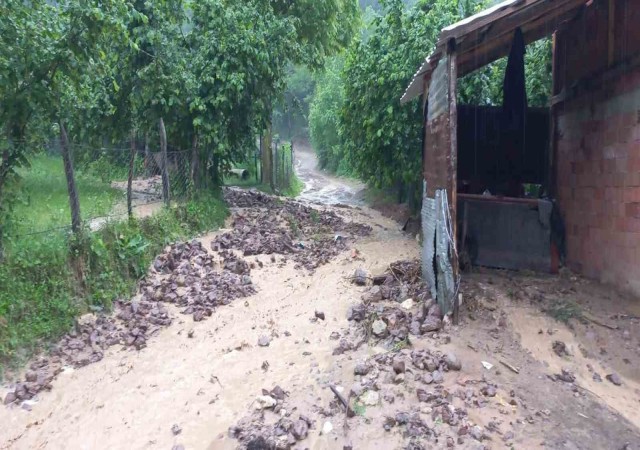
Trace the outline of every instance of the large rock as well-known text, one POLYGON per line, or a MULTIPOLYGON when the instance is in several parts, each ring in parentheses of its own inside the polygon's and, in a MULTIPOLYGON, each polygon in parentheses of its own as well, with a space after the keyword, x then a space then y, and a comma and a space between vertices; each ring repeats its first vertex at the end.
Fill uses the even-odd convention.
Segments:
POLYGON ((309 428, 308 423, 301 419, 294 422, 294 423, 291 431, 294 437, 298 440, 302 440, 306 438, 308 434, 309 428))
POLYGON ((383 296, 382 291, 380 286, 374 286, 369 289, 365 296, 365 301, 372 303, 374 303, 379 302, 383 300, 383 296))
POLYGON ((370 365, 366 363, 360 363, 355 366, 354 370, 354 374, 357 375, 367 375, 371 369, 370 365))
POLYGON ((457 371, 461 370, 462 365, 460 361, 455 354, 451 353, 447 353, 444 359, 444 360, 449 370, 457 371))
POLYGON ((438 331, 442 326, 442 321, 438 316, 428 315, 420 327, 420 331, 423 333, 438 331))
POLYGON ((356 269, 354 274, 353 281, 356 285, 362 286, 366 285, 367 281, 367 273, 364 269, 360 268, 359 268, 357 269, 356 269))
POLYGON ((379 319, 375 321, 374 321, 372 325, 372 331, 375 336, 380 337, 385 336, 387 333, 387 326, 385 322, 379 319))

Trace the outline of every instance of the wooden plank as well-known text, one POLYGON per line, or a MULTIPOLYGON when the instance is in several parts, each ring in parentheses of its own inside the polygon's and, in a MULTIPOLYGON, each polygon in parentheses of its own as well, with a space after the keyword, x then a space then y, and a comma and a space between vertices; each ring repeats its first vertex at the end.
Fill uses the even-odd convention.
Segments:
POLYGON ((611 67, 615 60, 615 0, 608 0, 608 66, 611 67))
MULTIPOLYGON (((450 144, 448 192, 450 197, 449 204, 453 242, 454 250, 451 257, 451 261, 454 283, 457 283, 459 276, 459 266, 457 248, 457 155, 457 65, 456 43, 455 39, 450 39, 448 46, 449 98, 449 122, 450 144)), ((454 317, 454 324, 458 326, 458 321, 459 299, 457 291, 454 291, 453 305, 454 317)))
MULTIPOLYGON (((508 54, 516 27, 507 31, 501 35, 496 37, 491 41, 459 54, 458 65, 458 76, 461 77, 508 54)), ((566 9, 556 10, 555 13, 561 13, 550 18, 546 16, 541 16, 521 27, 526 45, 547 36, 557 29, 562 23, 575 17, 582 8, 573 9, 566 9)))

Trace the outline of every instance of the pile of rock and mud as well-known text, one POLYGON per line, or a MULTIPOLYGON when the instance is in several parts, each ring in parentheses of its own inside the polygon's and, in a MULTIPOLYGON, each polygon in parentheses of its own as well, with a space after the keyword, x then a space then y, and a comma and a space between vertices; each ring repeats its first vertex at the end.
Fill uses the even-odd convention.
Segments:
POLYGON ((298 268, 305 268, 312 271, 348 248, 348 240, 367 235, 371 232, 370 226, 346 221, 332 211, 318 210, 291 200, 285 200, 256 191, 226 189, 224 193, 225 200, 234 209, 232 230, 217 236, 212 242, 213 256, 198 240, 170 245, 154 261, 147 275, 140 283, 139 297, 131 302, 114 301, 113 314, 88 314, 77 321, 74 329, 63 337, 49 354, 32 363, 22 382, 17 383, 3 401, 8 404, 31 400, 39 391, 51 389, 51 382, 61 371, 81 367, 101 360, 109 347, 117 345, 139 349, 145 347, 148 338, 161 328, 170 325, 172 320, 164 304, 174 304, 182 314, 191 315, 196 323, 213 315, 215 308, 257 293, 251 278, 251 270, 258 266, 262 267, 262 262, 246 262, 242 256, 257 255, 269 255, 275 263, 275 254, 292 258, 298 268))
POLYGON ((270 390, 263 390, 262 395, 257 396, 253 404, 254 411, 229 429, 229 436, 238 440, 240 449, 288 449, 307 438, 310 430, 314 428, 315 424, 309 417, 296 411, 295 407, 290 410, 286 402, 287 393, 281 388, 277 386, 270 390), (271 418, 266 418, 267 414, 271 414, 271 418))

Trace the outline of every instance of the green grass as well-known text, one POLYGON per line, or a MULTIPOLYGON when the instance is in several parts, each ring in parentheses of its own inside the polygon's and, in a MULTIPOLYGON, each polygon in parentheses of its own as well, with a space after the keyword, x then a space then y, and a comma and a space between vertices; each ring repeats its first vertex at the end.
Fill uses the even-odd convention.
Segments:
POLYGON ((15 367, 36 351, 42 349, 70 329, 76 316, 91 310, 109 310, 115 298, 128 298, 133 294, 137 281, 143 276, 153 259, 168 243, 193 237, 201 232, 218 228, 223 224, 228 212, 218 192, 201 195, 185 204, 173 206, 145 219, 113 222, 94 233, 85 232, 80 238, 71 237, 65 230, 13 240, 0 269, 0 380, 7 367, 15 367), (81 284, 74 274, 77 267, 82 267, 84 277, 81 284))
MULTIPOLYGON (((31 167, 20 170, 19 198, 12 215, 10 235, 21 235, 69 225, 71 220, 70 215, 68 194, 62 159, 58 157, 43 155, 38 155, 31 160, 31 167)), ((76 172, 76 183, 79 196, 81 213, 83 218, 89 218, 103 216, 109 213, 116 202, 124 197, 123 192, 110 187, 109 183, 81 172, 76 172)))

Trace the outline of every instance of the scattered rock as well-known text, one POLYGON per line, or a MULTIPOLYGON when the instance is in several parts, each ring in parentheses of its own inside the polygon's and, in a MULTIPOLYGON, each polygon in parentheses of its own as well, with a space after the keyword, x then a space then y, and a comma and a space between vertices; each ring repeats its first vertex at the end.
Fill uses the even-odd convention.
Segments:
POLYGON ((258 341, 258 345, 262 347, 266 347, 270 345, 270 338, 267 336, 261 336, 258 341))
POLYGON ((620 377, 617 373, 612 373, 607 375, 606 374, 606 379, 612 383, 617 386, 621 386, 623 383, 622 384, 622 380, 620 377))
POLYGON ((18 399, 15 393, 13 392, 9 392, 5 397, 4 401, 4 405, 8 405, 15 402, 18 399))
POLYGON ((449 370, 457 371, 461 370, 462 366, 461 362, 460 361, 455 354, 452 353, 448 353, 445 357, 445 362, 449 370))
POLYGON ((490 397, 495 397, 497 394, 497 390, 495 386, 491 385, 486 385, 481 389, 481 393, 485 396, 490 397))
POLYGON ((173 435, 178 435, 182 432, 182 428, 179 425, 175 424, 171 426, 171 433, 172 431, 173 435))
POLYGON ((432 381, 438 384, 443 382, 444 380, 443 374, 439 370, 435 370, 431 373, 432 381))
POLYGON ((326 435, 332 432, 333 430, 333 426, 331 422, 327 421, 325 422, 324 423, 321 432, 322 435, 326 435))
POLYGON ((379 404, 380 400, 380 396, 378 392, 371 390, 367 390, 360 398, 361 402, 366 406, 376 406, 379 404))
POLYGON ((378 320, 374 321, 372 325, 372 332, 375 336, 380 337, 384 337, 387 333, 387 325, 384 321, 378 319, 378 320))
POLYGON ((354 373, 356 375, 366 375, 370 372, 371 368, 370 364, 364 363, 355 364, 354 373))
POLYGON ((320 320, 325 320, 325 316, 324 312, 319 311, 315 311, 315 317, 320 320))
POLYGON ((305 421, 300 419, 295 421, 292 428, 291 432, 297 440, 302 440, 306 438, 308 434, 309 428, 309 424, 305 421))
POLYGON ((428 315, 425 319, 423 323, 421 324, 420 329, 421 333, 434 332, 439 330, 442 326, 442 321, 439 317, 432 315, 428 315))
POLYGON ((405 372, 406 368, 405 366, 405 362, 399 359, 395 359, 393 362, 393 369, 396 374, 400 374, 405 372))
POLYGON ((561 341, 557 340, 552 343, 552 348, 556 355, 560 357, 566 356, 570 356, 570 354, 565 343, 561 341))
POLYGON ((255 409, 259 410, 264 409, 274 408, 276 406, 277 402, 274 398, 268 395, 262 395, 257 397, 256 396, 255 405, 255 409))
POLYGON ((415 303, 413 299, 409 298, 401 303, 402 308, 407 309, 405 310, 410 310, 414 307, 415 303))
POLYGON ((356 268, 353 278, 353 282, 357 285, 362 286, 366 285, 367 281, 367 273, 364 269, 360 268, 358 268, 357 270, 356 268))

